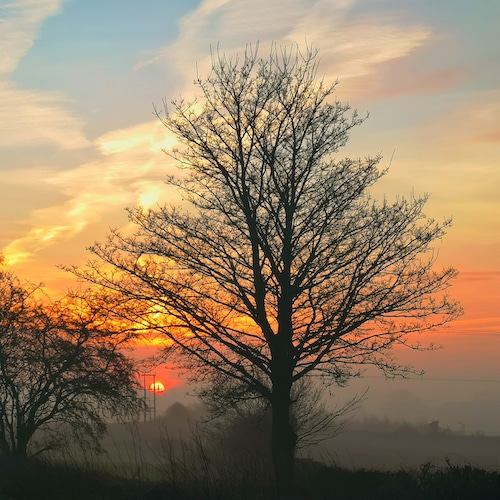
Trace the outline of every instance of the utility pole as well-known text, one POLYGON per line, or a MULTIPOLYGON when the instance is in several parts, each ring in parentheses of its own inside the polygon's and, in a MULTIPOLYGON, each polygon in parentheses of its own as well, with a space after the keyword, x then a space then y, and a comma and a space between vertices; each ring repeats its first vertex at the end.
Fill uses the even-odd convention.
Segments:
POLYGON ((147 420, 147 416, 149 413, 149 420, 151 420, 151 410, 153 410, 153 420, 157 419, 156 418, 156 374, 153 372, 141 372, 142 377, 144 396, 143 394, 144 402, 144 422, 148 421, 147 420), (148 389, 153 395, 153 403, 152 408, 148 403, 148 389), (147 377, 152 377, 152 383, 150 384, 147 383, 147 377), (150 391, 151 386, 154 390, 150 391))

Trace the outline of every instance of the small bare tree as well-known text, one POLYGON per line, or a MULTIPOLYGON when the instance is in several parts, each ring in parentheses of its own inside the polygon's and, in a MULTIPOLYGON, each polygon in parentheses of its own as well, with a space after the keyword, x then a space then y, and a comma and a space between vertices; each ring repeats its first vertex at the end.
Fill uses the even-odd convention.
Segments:
POLYGON ((91 250, 99 259, 77 274, 126 295, 137 304, 130 311, 132 319, 158 331, 170 342, 164 354, 176 354, 194 380, 214 383, 229 399, 261 398, 269 402, 272 410, 272 457, 281 496, 290 493, 297 436, 292 417, 294 387, 303 377, 317 375, 340 385, 359 371, 359 365, 374 364, 391 376, 407 372, 390 357, 393 345, 409 345, 409 335, 445 324, 460 314, 459 306, 444 293, 455 273, 453 269, 434 270, 435 257, 431 245, 442 237, 451 221, 437 223, 422 213, 427 197, 375 202, 369 197, 369 188, 385 173, 378 168, 380 157, 336 159, 334 155, 347 143, 349 132, 363 120, 334 98, 335 86, 316 79, 318 61, 315 52, 274 48, 268 58, 260 59, 256 50, 248 49, 242 61, 215 54, 210 75, 196 81, 202 99, 194 102, 172 101, 172 113, 160 116, 166 128, 177 136, 180 146, 169 153, 186 172, 182 177, 170 177, 167 183, 180 189, 191 206, 187 209, 165 206, 153 210, 129 209, 129 217, 138 229, 132 236, 113 230, 104 244, 96 244, 91 250))
POLYGON ((106 428, 106 419, 110 417, 134 416, 140 411, 142 401, 138 395, 134 364, 120 349, 127 336, 108 321, 106 311, 111 304, 100 294, 90 294, 79 298, 69 295, 59 302, 49 303, 35 298, 36 287, 21 284, 17 278, 5 270, 0 270, 0 452, 21 458, 38 454, 57 445, 69 427, 78 440, 97 445, 106 428), (102 307, 104 301, 107 307, 102 307))

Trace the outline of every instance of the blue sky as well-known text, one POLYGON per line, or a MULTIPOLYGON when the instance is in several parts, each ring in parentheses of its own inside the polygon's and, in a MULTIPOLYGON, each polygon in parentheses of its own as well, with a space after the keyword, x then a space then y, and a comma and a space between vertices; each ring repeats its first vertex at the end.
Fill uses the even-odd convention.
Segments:
POLYGON ((149 57, 159 52, 176 38, 178 31, 177 23, 180 17, 196 6, 199 2, 189 1, 177 2, 153 1, 139 2, 135 1, 97 0, 84 1, 71 0, 62 3, 59 13, 46 19, 41 26, 35 43, 22 59, 12 76, 14 81, 23 87, 46 91, 64 91, 65 97, 70 100, 69 107, 75 114, 82 116, 89 125, 86 130, 90 136, 95 136, 108 130, 114 126, 122 126, 150 119, 152 97, 170 91, 165 73, 152 66, 137 71, 136 66, 149 57))
MULTIPOLYGON (((371 117, 354 132, 343 154, 355 156, 382 152, 387 162, 393 157, 390 172, 373 192, 377 196, 431 192, 427 213, 439 219, 453 215, 454 225, 440 248, 440 262, 456 266, 462 272, 453 294, 462 301, 467 313, 456 325, 453 339, 479 332, 492 337, 476 346, 474 366, 485 373, 472 372, 476 378, 500 379, 496 361, 489 356, 496 334, 500 340, 500 124, 500 1, 491 0, 182 0, 0 0, 0 234, 0 252, 22 278, 46 282, 49 292, 57 294, 74 285, 71 277, 57 268, 56 264, 83 264, 89 255, 84 248, 105 236, 108 227, 127 224, 124 207, 178 201, 176 192, 166 191, 162 179, 176 168, 160 150, 174 142, 152 113, 152 103, 182 95, 191 98, 197 69, 202 76, 210 69, 210 47, 218 46, 228 54, 242 53, 246 44, 260 42, 260 52, 265 56, 271 43, 312 45, 320 49, 320 72, 328 80, 339 79, 338 96, 371 117)), ((460 355, 473 349, 465 342, 440 361, 435 363, 451 367, 447 376, 456 377, 460 355)))

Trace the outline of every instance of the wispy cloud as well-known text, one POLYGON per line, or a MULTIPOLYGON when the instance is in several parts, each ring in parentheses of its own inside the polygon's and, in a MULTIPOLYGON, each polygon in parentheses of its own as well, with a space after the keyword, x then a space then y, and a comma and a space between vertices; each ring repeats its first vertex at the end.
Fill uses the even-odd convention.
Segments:
POLYGON ((36 145, 51 143, 63 149, 69 149, 85 147, 91 145, 83 133, 83 123, 65 109, 66 99, 58 93, 40 92, 20 89, 9 83, 0 84, 0 147, 30 147, 36 145))
POLYGON ((462 282, 469 281, 485 281, 500 280, 500 271, 476 271, 472 272, 460 272, 460 279, 462 282))
POLYGON ((456 86, 467 78, 467 71, 462 68, 452 68, 440 69, 432 71, 422 71, 414 67, 409 68, 406 62, 396 61, 392 61, 385 66, 385 71, 379 73, 373 76, 367 83, 371 90, 370 95, 371 98, 391 98, 409 94, 415 95, 420 94, 428 94, 434 92, 445 91, 456 86))
POLYGON ((62 6, 63 0, 12 0, 12 1, 0 6, 0 18, 2 25, 2 29, 0 32, 0 45, 3 49, 0 53, 0 75, 4 76, 12 73, 17 67, 21 59, 33 45, 43 21, 48 17, 57 14, 62 6))
MULTIPOLYGON (((201 75, 206 74, 210 66, 209 47, 215 48, 219 45, 221 50, 228 53, 242 52, 247 44, 259 42, 264 54, 272 43, 284 44, 297 43, 302 46, 307 44, 320 49, 321 70, 334 78, 340 77, 343 81, 364 79, 376 73, 380 65, 407 56, 427 41, 432 36, 429 28, 415 24, 409 25, 393 19, 386 19, 383 15, 359 17, 350 15, 353 7, 359 2, 355 0, 276 0, 272 2, 265 0, 257 0, 250 2, 243 0, 205 0, 181 21, 179 38, 153 62, 160 62, 184 75, 187 89, 179 89, 183 92, 190 91, 195 62, 201 75)), ((366 90, 366 85, 350 86, 359 94, 366 90)))
MULTIPOLYGON (((439 115, 433 119, 431 123, 424 123, 420 132, 421 138, 433 147, 430 151, 439 149, 446 150, 455 162, 467 163, 471 174, 477 175, 477 171, 471 171, 470 154, 472 150, 476 150, 475 159, 478 168, 490 170, 490 175, 497 177, 500 173, 498 166, 498 141, 500 137, 500 125, 498 119, 500 112, 500 90, 494 89, 477 93, 462 93, 448 98, 439 115)), ((482 177, 485 181, 491 183, 491 178, 482 177)))
POLYGON ((161 153, 161 149, 170 147, 173 143, 168 137, 165 129, 157 120, 121 130, 110 132, 97 139, 96 145, 100 153, 97 159, 72 169, 61 172, 52 172, 45 169, 36 180, 52 187, 66 199, 60 204, 36 210, 30 214, 31 228, 22 236, 14 240, 2 250, 9 264, 15 264, 32 259, 41 250, 56 243, 71 239, 91 225, 108 216, 112 212, 119 212, 126 206, 140 205, 147 208, 165 200, 166 192, 162 183, 168 164, 168 158, 161 153))
POLYGON ((325 0, 320 0, 315 3, 305 16, 301 17, 285 37, 292 42, 308 40, 321 49, 321 57, 328 71, 332 71, 343 80, 362 77, 372 74, 378 70, 380 64, 399 59, 408 55, 430 38, 432 32, 426 27, 415 24, 406 25, 401 21, 385 18, 382 14, 359 17, 349 15, 352 6, 359 2, 351 1, 332 2, 325 0), (328 40, 328 44, 322 45, 323 40, 328 40))
POLYGON ((47 18, 60 12, 63 0, 14 0, 0 7, 0 20, 2 27, 0 31, 0 77, 3 81, 0 85, 0 147, 27 147, 40 144, 51 143, 67 149, 84 147, 90 145, 83 133, 83 124, 67 110, 68 101, 59 93, 22 89, 12 79, 12 75, 23 57, 33 46, 38 36, 41 25, 47 18))
POLYGON ((54 192, 53 201, 48 207, 45 199, 44 207, 29 212, 29 219, 16 221, 16 235, 2 250, 8 262, 15 264, 29 261, 46 248, 72 240, 93 224, 97 223, 114 211, 120 213, 124 206, 142 205, 151 207, 162 198, 164 189, 161 180, 167 160, 160 149, 169 145, 165 141, 166 129, 157 121, 110 132, 101 136, 92 144, 83 133, 83 122, 68 111, 69 102, 62 93, 44 92, 20 88, 12 79, 11 75, 23 57, 36 41, 41 26, 46 18, 59 12, 63 0, 18 0, 1 7, 0 14, 2 18, 0 74, 4 80, 0 85, 0 147, 29 148, 38 145, 51 144, 61 149, 67 149, 94 146, 94 159, 81 165, 61 171, 46 166, 24 171, 6 171, 11 188, 28 189, 33 185, 44 186, 45 192, 54 192))

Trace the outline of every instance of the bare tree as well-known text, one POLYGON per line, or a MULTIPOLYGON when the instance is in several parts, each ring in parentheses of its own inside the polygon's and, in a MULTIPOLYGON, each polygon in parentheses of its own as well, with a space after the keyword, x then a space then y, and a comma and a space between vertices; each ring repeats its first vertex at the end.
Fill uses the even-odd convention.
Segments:
POLYGON ((202 96, 195 102, 172 101, 172 113, 158 113, 167 129, 175 134, 180 145, 168 154, 177 160, 185 175, 169 178, 167 183, 180 189, 190 208, 162 206, 152 210, 129 209, 129 218, 138 227, 134 235, 112 230, 106 242, 91 247, 98 259, 77 273, 138 301, 131 319, 156 330, 169 340, 164 354, 175 354, 194 380, 215 383, 230 399, 264 398, 272 407, 272 457, 281 496, 290 492, 297 436, 291 415, 293 388, 303 377, 317 375, 340 385, 359 371, 361 365, 374 364, 391 376, 405 374, 407 369, 393 360, 390 348, 397 344, 410 345, 408 336, 447 323, 460 313, 459 305, 444 294, 456 272, 452 268, 434 270, 435 257, 431 245, 442 237, 451 221, 437 223, 422 213, 427 197, 376 202, 369 197, 369 188, 386 172, 378 168, 380 157, 336 159, 334 155, 346 144, 350 130, 364 121, 334 97, 335 87, 317 79, 317 53, 274 48, 268 58, 259 58, 256 50, 248 49, 241 60, 214 53, 211 74, 195 82, 202 96))
POLYGON ((0 452, 23 458, 40 453, 57 445, 68 430, 80 441, 98 446, 98 441, 105 431, 107 417, 132 416, 139 412, 142 400, 138 396, 133 362, 120 349, 127 336, 108 320, 106 310, 111 304, 100 294, 90 294, 79 298, 69 295, 59 302, 49 303, 35 297, 38 287, 22 285, 16 277, 4 270, 0 270, 0 452), (102 307, 104 301, 108 307, 102 307))

